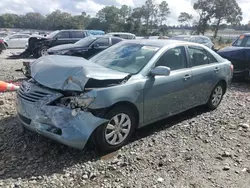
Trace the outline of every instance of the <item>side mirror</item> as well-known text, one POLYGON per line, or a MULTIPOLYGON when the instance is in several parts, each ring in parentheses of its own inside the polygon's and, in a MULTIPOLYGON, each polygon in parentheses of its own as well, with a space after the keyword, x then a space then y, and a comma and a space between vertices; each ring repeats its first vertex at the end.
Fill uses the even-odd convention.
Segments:
POLYGON ((99 48, 99 44, 95 43, 96 44, 93 44, 92 48, 99 48))
POLYGON ((164 66, 157 66, 159 67, 155 67, 155 68, 151 70, 151 75, 155 76, 159 75, 157 76, 169 76, 171 71, 172 70, 168 67, 164 66))

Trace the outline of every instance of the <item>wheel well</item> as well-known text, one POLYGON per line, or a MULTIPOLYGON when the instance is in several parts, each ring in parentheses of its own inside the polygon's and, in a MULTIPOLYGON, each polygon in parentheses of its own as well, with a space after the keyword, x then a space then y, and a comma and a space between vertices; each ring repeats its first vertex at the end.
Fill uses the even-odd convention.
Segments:
POLYGON ((135 115, 136 120, 136 124, 138 127, 139 121, 139 112, 137 108, 133 103, 126 101, 121 101, 123 102, 119 102, 114 104, 107 109, 107 112, 114 108, 118 106, 123 106, 123 107, 125 106, 132 110, 135 115))
POLYGON ((223 93, 224 95, 227 89, 227 84, 225 80, 221 80, 221 82, 220 80, 218 84, 222 84, 223 89, 223 93))

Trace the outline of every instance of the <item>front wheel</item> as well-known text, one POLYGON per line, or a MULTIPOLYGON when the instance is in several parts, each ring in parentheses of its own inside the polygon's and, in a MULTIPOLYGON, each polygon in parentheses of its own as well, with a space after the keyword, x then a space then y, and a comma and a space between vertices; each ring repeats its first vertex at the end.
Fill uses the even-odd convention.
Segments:
POLYGON ((46 46, 41 47, 38 51, 38 55, 39 57, 48 55, 48 51, 47 53, 48 47, 46 46))
POLYGON ((211 94, 209 100, 207 104, 209 108, 209 109, 213 110, 217 108, 221 102, 223 98, 224 91, 223 87, 224 86, 220 83, 216 85, 211 94))
POLYGON ((98 148, 104 152, 111 152, 118 149, 127 143, 135 128, 136 124, 136 119, 134 114, 132 110, 129 110, 129 108, 120 106, 118 106, 109 111, 106 115, 106 119, 109 119, 108 123, 105 124, 97 128, 94 134, 94 140, 98 148))

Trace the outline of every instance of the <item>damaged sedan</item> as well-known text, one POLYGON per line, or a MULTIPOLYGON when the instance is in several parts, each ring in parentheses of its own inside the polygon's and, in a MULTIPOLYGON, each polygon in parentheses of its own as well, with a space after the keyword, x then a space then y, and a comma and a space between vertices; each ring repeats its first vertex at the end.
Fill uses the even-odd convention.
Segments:
POLYGON ((78 57, 54 55, 41 57, 31 65, 31 79, 22 83, 17 96, 17 114, 24 127, 61 143, 82 150, 91 138, 100 150, 108 152, 118 149, 128 141, 134 130, 197 106, 206 104, 212 110, 217 108, 231 82, 233 69, 232 64, 205 46, 186 42, 166 40, 133 40, 121 42, 105 50, 88 60, 78 57))

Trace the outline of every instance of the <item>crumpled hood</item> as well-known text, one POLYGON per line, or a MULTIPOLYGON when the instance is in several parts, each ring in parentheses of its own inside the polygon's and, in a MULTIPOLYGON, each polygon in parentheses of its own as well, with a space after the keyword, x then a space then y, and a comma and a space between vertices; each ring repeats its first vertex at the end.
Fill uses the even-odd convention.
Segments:
POLYGON ((63 45, 59 45, 48 49, 48 53, 50 50, 51 52, 56 51, 67 50, 78 47, 77 45, 73 44, 65 44, 63 45))
POLYGON ((53 89, 62 90, 79 91, 83 91, 87 82, 91 79, 92 81, 97 79, 100 83, 106 80, 113 81, 122 80, 129 75, 128 74, 117 71, 103 67, 97 64, 91 62, 83 58, 68 56, 50 55, 52 56, 45 56, 38 59, 31 64, 31 74, 32 78, 42 85, 49 88, 53 89))
POLYGON ((230 46, 231 47, 226 47, 221 49, 218 51, 217 52, 218 54, 227 59, 232 60, 240 60, 244 59, 245 55, 244 56, 245 48, 246 47, 242 47, 230 46))

